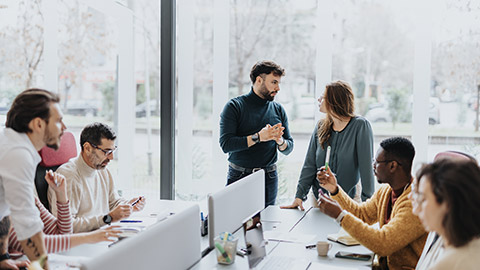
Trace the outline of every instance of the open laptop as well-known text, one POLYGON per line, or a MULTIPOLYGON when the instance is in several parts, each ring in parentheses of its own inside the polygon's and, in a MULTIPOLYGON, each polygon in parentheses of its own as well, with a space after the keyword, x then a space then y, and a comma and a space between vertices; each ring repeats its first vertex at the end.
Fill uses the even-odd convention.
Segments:
POLYGON ((243 223, 243 229, 245 241, 246 252, 250 269, 260 269, 264 270, 271 269, 286 269, 303 270, 308 269, 310 262, 305 260, 284 256, 275 256, 267 255, 266 248, 267 242, 264 237, 262 224, 259 222, 260 218, 260 213, 243 223))
POLYGON ((83 263, 80 269, 85 270, 115 269, 117 270, 146 269, 187 269, 192 266, 201 259, 199 205, 193 205, 188 208, 171 216, 153 225, 136 235, 121 241, 117 244, 112 246, 108 251, 83 263))

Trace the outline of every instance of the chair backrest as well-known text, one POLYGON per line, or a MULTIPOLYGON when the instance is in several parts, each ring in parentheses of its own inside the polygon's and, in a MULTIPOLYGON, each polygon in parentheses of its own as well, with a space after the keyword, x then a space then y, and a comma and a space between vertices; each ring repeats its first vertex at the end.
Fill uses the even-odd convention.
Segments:
POLYGON ((45 180, 46 171, 51 169, 54 171, 61 165, 65 163, 70 159, 77 156, 77 150, 74 136, 71 132, 65 131, 62 137, 59 149, 55 150, 46 146, 42 148, 39 152, 42 159, 40 163, 37 167, 35 178, 35 184, 39 198, 43 205, 48 209, 50 208, 47 196, 48 188, 48 184, 45 180))
POLYGON ((472 156, 468 154, 458 151, 446 151, 437 153, 433 160, 436 161, 442 159, 456 160, 461 161, 461 160, 468 161, 472 161, 476 163, 478 163, 476 159, 472 156))

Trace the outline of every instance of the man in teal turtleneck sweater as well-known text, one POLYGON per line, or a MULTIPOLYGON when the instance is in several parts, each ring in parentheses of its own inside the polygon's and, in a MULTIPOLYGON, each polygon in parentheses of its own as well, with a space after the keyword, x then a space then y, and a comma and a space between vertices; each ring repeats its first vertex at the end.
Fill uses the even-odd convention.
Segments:
POLYGON ((229 167, 227 185, 232 183, 250 174, 258 168, 265 169, 265 206, 274 205, 278 188, 278 177, 275 163, 277 159, 277 150, 286 155, 292 151, 294 144, 288 128, 288 120, 284 108, 278 103, 273 101, 280 89, 279 85, 284 74, 284 69, 272 61, 262 61, 256 63, 252 68, 250 76, 253 85, 251 91, 247 94, 231 99, 225 106, 221 114, 220 127, 220 145, 223 151, 229 154, 229 167))

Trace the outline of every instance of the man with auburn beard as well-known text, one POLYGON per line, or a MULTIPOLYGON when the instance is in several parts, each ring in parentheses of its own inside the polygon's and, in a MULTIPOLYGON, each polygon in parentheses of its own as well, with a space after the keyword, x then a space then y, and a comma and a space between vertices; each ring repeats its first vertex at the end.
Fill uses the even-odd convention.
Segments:
POLYGON ((279 85, 284 74, 284 69, 272 61, 257 62, 251 69, 250 78, 253 84, 250 93, 232 99, 226 104, 221 114, 220 127, 220 146, 224 152, 229 154, 229 168, 227 181, 228 185, 260 169, 265 169, 265 206, 274 205, 276 199, 278 187, 278 177, 275 163, 277 159, 277 150, 287 156, 293 149, 293 140, 289 132, 287 116, 283 107, 278 103, 273 101, 280 89, 279 85))
POLYGON ((4 129, 0 133, 0 186, 0 269, 16 269, 26 266, 24 262, 16 262, 11 260, 8 253, 8 234, 11 222, 17 233, 17 237, 27 257, 32 261, 39 260, 43 262, 44 269, 48 269, 47 255, 44 242, 43 224, 34 200, 34 181, 36 168, 41 159, 38 151, 46 145, 54 149, 58 149, 60 144, 60 138, 66 128, 63 122, 63 116, 60 109, 58 95, 42 89, 28 89, 19 94, 14 100, 8 113, 4 129))

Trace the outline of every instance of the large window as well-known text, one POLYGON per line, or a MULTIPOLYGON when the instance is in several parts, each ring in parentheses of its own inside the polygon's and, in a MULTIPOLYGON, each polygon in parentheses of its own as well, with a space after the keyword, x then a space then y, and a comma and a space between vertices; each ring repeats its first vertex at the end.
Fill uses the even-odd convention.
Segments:
POLYGON ((119 148, 109 166, 118 187, 126 196, 143 195, 158 198, 160 166, 159 133, 160 120, 159 113, 159 25, 159 2, 146 0, 130 1, 55 0, 51 1, 30 0, 10 1, 0 1, 0 116, 2 126, 12 100, 19 92, 32 87, 43 88, 56 92, 60 95, 64 121, 69 131, 73 132, 78 143, 80 133, 85 125, 95 122, 103 122, 114 128, 117 134, 119 148))
POLYGON ((356 113, 364 116, 372 123, 376 147, 383 138, 400 135, 412 138, 419 152, 417 162, 430 161, 437 152, 449 149, 463 151, 476 155, 478 140, 476 123, 480 62, 478 55, 479 33, 479 6, 472 1, 436 1, 426 8, 432 13, 412 12, 411 7, 421 6, 414 1, 307 1, 237 1, 191 0, 177 2, 177 79, 176 194, 177 199, 200 200, 226 183, 227 155, 222 153, 218 141, 219 115, 227 100, 250 91, 249 70, 256 61, 266 59, 274 60, 286 69, 286 76, 282 79, 281 90, 276 99, 286 109, 295 146, 294 151, 288 156, 279 155, 279 191, 277 203, 290 202, 293 198, 311 133, 319 117, 317 99, 323 91, 323 83, 338 79, 346 80, 354 88, 356 99, 356 113), (428 61, 419 60, 418 50, 425 43, 432 53, 426 56, 428 61), (421 119, 425 132, 416 133, 416 119, 421 119), (419 35, 419 29, 428 29, 432 35, 419 35), (421 100, 421 110, 414 111, 414 105, 421 100), (425 86, 421 82, 432 80, 431 87, 425 86), (425 94, 426 98, 420 99, 419 93, 425 94))
POLYGON ((448 149, 466 152, 478 157, 480 153, 479 149, 478 102, 480 91, 480 5, 478 1, 456 1, 447 0, 439 2, 435 10, 435 17, 433 29, 432 59, 431 100, 436 102, 431 102, 432 112, 440 121, 429 130, 429 154, 432 158, 437 152, 448 149))

